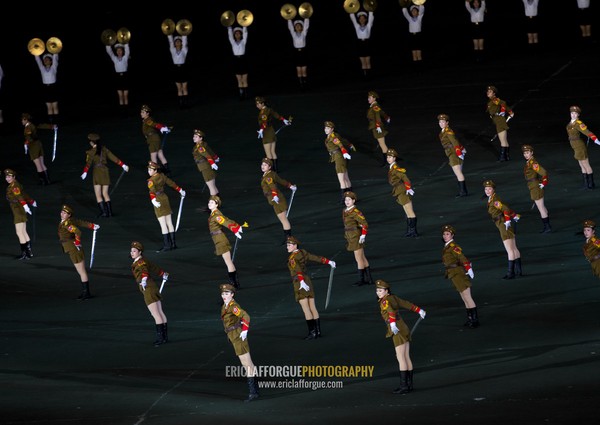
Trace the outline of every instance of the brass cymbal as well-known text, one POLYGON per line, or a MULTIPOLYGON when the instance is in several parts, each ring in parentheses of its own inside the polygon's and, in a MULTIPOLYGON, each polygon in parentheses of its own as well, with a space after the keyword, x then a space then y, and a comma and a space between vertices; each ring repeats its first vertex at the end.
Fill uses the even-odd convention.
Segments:
POLYGON ((171 35, 174 33, 175 29, 175 23, 172 19, 166 18, 161 24, 161 29, 164 35, 171 35))
POLYGON ((363 8, 368 12, 374 12, 377 7, 377 0, 364 0, 363 3, 363 8))
POLYGON ((131 38, 131 34, 130 32, 127 28, 123 27, 117 31, 117 38, 119 42, 120 43, 125 44, 129 43, 129 42, 131 38))
POLYGON ((106 46, 110 46, 115 44, 117 39, 117 35, 115 31, 111 29, 105 29, 101 34, 101 39, 102 43, 106 46))
POLYGON ((223 26, 228 27, 232 26, 235 21, 235 16, 233 11, 229 10, 228 10, 224 12, 223 12, 220 18, 220 21, 223 26))
POLYGON ((299 7, 299 14, 302 18, 307 19, 311 17, 313 13, 313 9, 312 5, 308 2, 303 2, 299 7))
POLYGON ((251 11, 245 9, 238 12, 237 17, 237 21, 240 26, 245 27, 250 26, 253 22, 253 15, 251 11))
POLYGON ((28 50, 32 55, 36 56, 40 56, 45 50, 45 44, 42 39, 36 38, 32 38, 28 43, 28 47, 27 45, 28 50))
POLYGON ((193 28, 192 24, 189 20, 185 19, 182 19, 177 22, 176 26, 176 30, 178 34, 187 36, 191 33, 193 28))
POLYGON ((280 10, 280 13, 283 18, 287 20, 291 20, 295 18, 297 14, 297 10, 295 6, 293 4, 287 3, 282 6, 280 10))
POLYGON ((344 8, 347 13, 355 13, 359 10, 360 6, 359 2, 356 0, 345 0, 344 3, 344 8))
POLYGON ((47 40, 46 44, 46 48, 49 53, 53 54, 57 54, 61 52, 63 47, 62 42, 59 38, 55 37, 52 37, 47 40))
POLYGON ((422 5, 427 1, 425 0, 412 0, 412 3, 418 6, 422 5))

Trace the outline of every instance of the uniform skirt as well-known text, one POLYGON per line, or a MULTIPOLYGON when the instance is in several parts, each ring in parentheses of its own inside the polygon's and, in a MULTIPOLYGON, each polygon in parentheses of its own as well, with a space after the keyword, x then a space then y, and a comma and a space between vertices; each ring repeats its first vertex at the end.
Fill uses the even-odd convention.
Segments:
POLYGON ((212 168, 209 164, 208 161, 202 161, 201 163, 197 163, 197 167, 198 169, 202 174, 204 181, 207 182, 215 179, 216 178, 216 174, 212 168))
MULTIPOLYGON (((403 320, 396 320, 396 324, 399 330, 399 332, 395 335, 392 334, 392 340, 395 347, 399 346, 407 342, 411 341, 410 331, 406 325, 403 320)), ((388 332, 391 333, 391 331, 388 332)))
POLYGON ((294 62, 296 67, 303 67, 307 66, 307 62, 308 62, 307 58, 306 47, 304 48, 295 48, 294 51, 294 62))
POLYGON ((370 57, 371 55, 371 49, 370 40, 368 39, 358 39, 357 44, 358 57, 370 57))
POLYGON ((448 156, 448 162, 451 167, 453 167, 457 165, 461 165, 463 164, 463 160, 462 160, 457 156, 455 152, 451 152, 448 156))
POLYGON ((598 260, 592 261, 591 264, 592 272, 595 276, 600 278, 600 259, 598 260))
POLYGON ((572 140, 571 139, 570 144, 574 152, 574 158, 579 161, 583 160, 588 159, 588 156, 586 144, 581 140, 579 139, 577 140, 572 140))
POLYGON ((347 172, 347 161, 343 156, 341 152, 342 151, 337 151, 332 154, 331 153, 330 162, 335 162, 335 170, 338 174, 347 172))
POLYGON ((113 84, 115 89, 120 91, 129 90, 130 86, 130 82, 129 73, 127 72, 115 72, 113 78, 113 84))
POLYGON ((358 230, 354 230, 350 231, 345 231, 346 247, 347 251, 356 251, 363 248, 365 244, 360 244, 359 241, 360 236, 361 232, 358 230))
POLYGON ((13 223, 15 224, 22 223, 26 223, 27 221, 27 215, 24 209, 20 203, 18 202, 12 202, 9 204, 14 217, 13 223))
POLYGON ((507 125, 506 118, 502 116, 493 116, 492 119, 496 127, 496 132, 499 133, 501 132, 509 129, 509 126, 507 125))
POLYGON ((43 146, 40 140, 36 140, 34 141, 29 143, 28 146, 28 150, 30 158, 32 161, 36 159, 44 156, 43 147, 43 146))
POLYGON ((248 62, 246 56, 247 55, 234 55, 233 58, 233 69, 235 74, 238 75, 243 75, 248 74, 248 62))
POLYGON ((54 84, 43 84, 42 89, 43 97, 45 102, 47 103, 51 103, 58 102, 59 98, 58 94, 58 90, 57 83, 52 83, 54 84))
POLYGON ((146 139, 150 153, 154 153, 158 152, 161 148, 161 140, 159 135, 157 134, 153 134, 146 139))
POLYGON ((105 164, 101 166, 94 166, 93 171, 93 185, 101 185, 105 186, 110 185, 110 177, 108 168, 105 164))
POLYGON ((231 344, 233 345, 236 355, 239 356, 250 352, 248 340, 247 339, 243 341, 240 336, 242 331, 241 327, 228 332, 227 333, 227 337, 231 344))
POLYGON ((471 23, 471 36, 473 40, 478 40, 486 38, 485 37, 486 31, 486 26, 484 22, 481 22, 477 23, 471 23))
POLYGON ((270 125, 263 130, 263 134, 262 143, 265 144, 271 143, 275 143, 277 140, 276 134, 274 128, 270 125))
POLYGON ((287 211, 288 206, 287 202, 285 198, 282 194, 279 194, 279 203, 274 203, 276 202, 269 201, 269 204, 272 205, 274 211, 276 215, 287 211))
POLYGON ((577 18, 579 25, 585 26, 586 25, 591 25, 590 8, 588 8, 582 9, 578 8, 577 16, 579 16, 577 18))
POLYGON ((410 33, 409 44, 411 48, 411 50, 422 50, 423 42, 423 37, 421 32, 417 32, 419 33, 410 33))
POLYGON ((502 241, 505 241, 511 239, 515 239, 515 235, 513 226, 512 223, 508 230, 507 230, 503 221, 499 220, 500 221, 495 221, 495 224, 498 229, 499 230, 502 241))
POLYGON ((160 294, 159 289, 156 283, 152 279, 148 279, 147 284, 145 289, 140 285, 138 285, 140 291, 143 295, 144 301, 147 306, 156 302, 161 301, 162 298, 160 294))
POLYGON ((528 33, 538 33, 539 31, 538 26, 539 28, 538 22, 538 18, 537 16, 533 16, 531 17, 526 17, 526 21, 525 25, 527 34, 528 33))
POLYGON ((539 188, 539 186, 537 186, 533 188, 530 188, 530 196, 533 201, 536 201, 544 198, 544 189, 539 188))
POLYGON ((229 241, 225 235, 222 232, 215 235, 211 235, 213 242, 215 246, 215 252, 214 250, 215 255, 220 256, 227 252, 231 251, 231 245, 229 241))
POLYGON ((456 267, 458 268, 449 269, 447 272, 447 278, 451 280, 452 283, 456 290, 460 293, 472 286, 471 282, 465 273, 463 267, 456 267))
POLYGON ((189 68, 186 63, 182 64, 173 64, 172 71, 172 78, 174 82, 179 83, 183 83, 188 81, 189 79, 189 68))
POLYGON ((161 204, 159 208, 154 207, 154 211, 157 218, 158 218, 172 214, 172 212, 168 196, 163 192, 159 194, 156 194, 156 200, 161 204))
POLYGON ((77 264, 82 262, 85 260, 85 256, 83 248, 84 247, 80 247, 80 249, 78 249, 73 245, 72 245, 67 248, 65 248, 63 244, 63 252, 68 253, 73 264, 77 264))
POLYGON ((372 129, 372 134, 373 138, 377 140, 377 139, 384 138, 388 133, 388 131, 382 128, 382 132, 380 133, 377 132, 376 128, 374 129, 372 129))
POLYGON ((399 195, 397 195, 396 200, 397 203, 403 206, 408 204, 412 202, 412 196, 408 194, 407 195, 405 191, 401 191, 399 195))
POLYGON ((309 286, 310 290, 308 291, 300 288, 300 284, 299 280, 295 279, 293 280, 293 284, 294 294, 296 302, 298 302, 303 299, 314 298, 315 294, 314 295, 313 285, 310 279, 305 274, 304 279, 305 283, 309 286))

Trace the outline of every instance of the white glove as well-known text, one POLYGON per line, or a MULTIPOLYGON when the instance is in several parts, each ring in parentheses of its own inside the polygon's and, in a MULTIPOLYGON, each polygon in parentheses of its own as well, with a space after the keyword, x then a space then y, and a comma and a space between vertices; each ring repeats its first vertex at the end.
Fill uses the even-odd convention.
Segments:
POLYGON ((390 325, 391 331, 392 331, 394 335, 398 334, 399 330, 396 324, 396 322, 391 322, 390 325))
POLYGON ((291 125, 290 121, 286 119, 283 120, 284 125, 291 125))
POLYGON ((386 120, 387 123, 389 124, 391 121, 391 117, 388 117, 386 120))
POLYGON ((297 190, 297 186, 296 185, 292 185, 291 187, 290 185, 290 189, 294 192, 297 190))
POLYGON ((460 158, 458 159, 464 160, 465 156, 465 154, 463 153, 457 157, 460 158))
POLYGON ((26 144, 24 144, 24 149, 26 155, 28 152, 28 145, 26 144))
POLYGON ((424 319, 426 315, 426 311, 422 309, 420 309, 419 314, 422 319, 424 319))
POLYGON ((152 199, 152 203, 156 208, 160 208, 161 204, 160 202, 155 199, 152 199))
POLYGON ((377 133, 381 134, 382 132, 382 131, 381 127, 376 127, 376 129, 377 133))
POLYGON ((184 198, 186 195, 186 191, 182 189, 180 189, 179 192, 182 198, 184 198))
POLYGON ((98 230, 100 227, 100 225, 96 224, 93 225, 93 230, 98 230))
POLYGON ((241 330, 240 337, 243 342, 244 341, 246 340, 248 332, 248 330, 243 330, 242 332, 241 330))
POLYGON ((300 288, 305 290, 306 291, 310 291, 310 288, 303 279, 302 281, 301 279, 300 284, 300 288))
POLYGON ((239 239, 243 238, 242 237, 242 234, 241 227, 239 231, 235 233, 235 236, 239 239))
POLYGON ((37 207, 37 202, 35 201, 34 200, 32 204, 30 204, 34 207, 37 207))
POLYGON ((518 214, 517 213, 513 219, 516 223, 517 222, 520 220, 521 216, 518 214))
POLYGON ((220 158, 217 156, 213 157, 213 158, 216 163, 220 162, 220 158))
POLYGON ((259 140, 260 139, 263 138, 263 129, 261 129, 257 131, 258 135, 259 140))
POLYGON ((23 207, 26 213, 31 215, 32 213, 30 207, 26 204, 24 205, 23 206, 23 207))
POLYGON ((160 132, 164 134, 166 133, 166 134, 170 133, 171 130, 167 127, 162 127, 160 130, 160 132))
POLYGON ((366 237, 366 235, 361 235, 359 238, 359 244, 364 244, 366 237))
POLYGON ((164 272, 162 276, 162 279, 166 281, 166 279, 167 281, 169 277, 169 273, 165 272, 164 272))
POLYGON ((335 261, 331 260, 329 260, 329 264, 332 268, 336 268, 336 264, 335 261))
POLYGON ((147 277, 143 277, 140 283, 140 286, 142 286, 142 289, 145 290, 147 285, 147 277))
POLYGON ((546 186, 542 183, 540 183, 539 186, 540 189, 544 189, 545 187, 546 186))
POLYGON ((123 164, 122 167, 125 172, 128 172, 129 171, 129 167, 125 164, 123 164))
POLYGON ((274 195, 272 199, 277 205, 279 202, 279 198, 276 194, 275 197, 274 195))
POLYGON ((414 192, 415 193, 413 189, 408 189, 406 192, 407 195, 411 195, 414 196, 414 192))
POLYGON ((351 155, 347 153, 344 153, 343 156, 345 159, 349 160, 351 159, 351 155))
POLYGON ((216 163, 212 163, 214 164, 211 164, 211 168, 214 170, 218 170, 218 165, 217 167, 216 163))
POLYGON ((504 224, 507 231, 511 225, 511 221, 509 220, 507 221, 504 222, 504 224))
POLYGON ((470 269, 466 272, 466 276, 467 275, 472 279, 474 279, 474 272, 472 268, 470 269))
POLYGON ((594 142, 595 144, 600 145, 600 140, 598 139, 597 138, 594 142))
POLYGON ((81 179, 84 180, 85 180, 85 179, 87 176, 87 172, 83 172, 81 175, 81 179))

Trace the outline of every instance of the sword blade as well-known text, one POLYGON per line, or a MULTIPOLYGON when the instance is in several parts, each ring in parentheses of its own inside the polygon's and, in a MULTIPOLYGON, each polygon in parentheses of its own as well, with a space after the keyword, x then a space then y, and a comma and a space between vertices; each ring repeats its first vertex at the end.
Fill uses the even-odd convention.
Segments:
POLYGON ((286 217, 288 217, 290 212, 291 208, 294 198, 296 191, 293 191, 289 202, 288 208, 286 212, 286 217))
POLYGON ((182 212, 183 203, 185 198, 183 197, 181 197, 180 202, 177 219, 175 230, 176 231, 178 230, 181 218, 182 212))
POLYGON ((336 269, 332 268, 331 267, 329 278, 328 287, 325 305, 325 309, 327 309, 330 302, 332 289, 333 280, 334 270, 336 269))
POLYGON ((53 146, 52 163, 55 159, 56 155, 57 144, 57 140, 58 128, 54 128, 54 137, 53 146))
POLYGON ((91 249, 90 262, 89 268, 91 269, 93 265, 95 249, 97 233, 97 230, 94 230, 93 233, 92 245, 91 249))

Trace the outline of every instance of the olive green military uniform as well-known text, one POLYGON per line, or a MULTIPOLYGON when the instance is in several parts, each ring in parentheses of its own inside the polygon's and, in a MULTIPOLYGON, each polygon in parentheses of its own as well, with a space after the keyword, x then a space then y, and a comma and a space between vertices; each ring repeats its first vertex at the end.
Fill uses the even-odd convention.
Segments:
POLYGON ((224 329, 230 342, 233 345, 236 355, 239 356, 250 352, 248 339, 242 340, 240 336, 241 332, 249 329, 250 317, 246 311, 242 309, 236 301, 232 299, 227 305, 223 304, 221 308, 221 318, 223 322, 224 329))
POLYGON ((264 173, 261 180, 261 188, 265 197, 266 197, 269 205, 273 206, 275 214, 286 212, 288 205, 285 197, 279 189, 279 185, 289 188, 294 184, 278 176, 278 174, 272 170, 271 170, 264 173), (273 196, 277 196, 279 199, 278 204, 273 201, 273 196))
POLYGON ((81 242, 81 228, 85 227, 91 230, 94 228, 94 224, 89 222, 71 217, 59 223, 58 228, 58 235, 60 243, 62 244, 63 252, 69 255, 73 264, 79 263, 85 260, 85 256, 83 246, 78 249, 75 245, 75 242, 81 242))
POLYGON ((368 129, 372 131, 372 134, 375 139, 378 139, 386 136, 388 132, 385 128, 384 121, 388 121, 389 117, 381 108, 375 100, 370 106, 367 112, 367 117, 369 124, 368 129), (377 128, 381 128, 382 132, 381 133, 377 132, 377 128))
POLYGON ((161 145, 160 129, 165 126, 154 121, 151 117, 148 117, 143 120, 142 127, 142 132, 146 140, 147 145, 148 143, 149 152, 152 153, 158 152, 161 148, 160 143, 161 145))
POLYGON ((463 253, 461 247, 453 241, 451 241, 445 245, 442 251, 442 261, 445 268, 445 278, 451 280, 455 288, 459 293, 471 287, 471 282, 465 273, 465 270, 470 269, 470 262, 463 253))
POLYGON ((406 173, 406 169, 400 167, 394 162, 390 167, 388 173, 388 181, 392 188, 392 196, 396 198, 397 203, 401 205, 405 205, 412 202, 412 195, 406 193, 407 190, 411 189, 411 183, 406 173))
POLYGON ((181 188, 172 180, 163 174, 157 173, 147 179, 147 184, 151 200, 155 199, 162 205, 158 208, 154 207, 154 211, 157 218, 171 214, 172 212, 167 194, 164 191, 166 184, 178 192, 181 188))
POLYGON ((42 124, 37 127, 32 123, 28 123, 24 128, 25 145, 27 145, 30 158, 32 161, 40 157, 44 156, 43 146, 39 138, 37 133, 37 129, 53 129, 52 125, 46 124, 42 124))
POLYGON ((93 175, 93 185, 110 185, 110 177, 107 165, 107 161, 110 160, 119 166, 123 166, 123 162, 118 158, 107 148, 103 146, 99 155, 96 154, 96 148, 92 148, 86 151, 86 164, 84 168, 84 172, 88 171, 91 166, 93 175))
POLYGON ((463 160, 458 157, 462 154, 463 148, 458 141, 452 129, 449 126, 441 130, 439 134, 439 138, 442 146, 449 161, 449 165, 452 167, 463 164, 463 160))
POLYGON ((524 168, 524 174, 530 194, 531 199, 535 201, 544 198, 544 189, 539 187, 539 184, 544 183, 542 184, 547 185, 548 181, 548 177, 546 171, 537 161, 533 156, 530 159, 526 161, 526 164, 524 168))
POLYGON ((14 224, 23 223, 27 223, 27 214, 24 209, 23 206, 34 201, 24 192, 21 184, 16 180, 16 179, 7 186, 6 194, 6 198, 12 211, 14 220, 13 219, 14 224))
POLYGON ((581 120, 578 119, 570 123, 566 127, 567 132, 570 144, 574 152, 574 157, 577 161, 588 159, 588 155, 587 150, 586 143, 581 136, 582 134, 592 139, 594 135, 581 120))
POLYGON ((340 137, 332 131, 326 138, 324 143, 327 150, 330 156, 330 162, 335 163, 335 169, 338 174, 347 172, 347 160, 343 156, 343 154, 348 153, 342 142, 340 137))
POLYGON ((509 126, 507 124, 507 118, 512 114, 512 110, 508 106, 505 101, 502 100, 497 97, 493 97, 495 98, 489 100, 487 104, 487 111, 489 115, 496 127, 496 132, 499 133, 509 129, 509 126))
POLYGON ((137 257, 139 258, 132 263, 131 270, 140 291, 143 294, 145 303, 147 306, 161 300, 162 298, 159 291, 159 287, 152 278, 152 274, 160 276, 164 274, 163 270, 155 264, 141 257, 137 257), (140 284, 145 276, 147 278, 145 289, 140 284))
POLYGON ((225 226, 235 234, 241 227, 239 224, 223 215, 217 208, 209 214, 208 223, 209 231, 215 246, 215 255, 219 256, 231 250, 231 246, 228 239, 220 228, 225 226))
POLYGON ((291 274, 295 299, 297 302, 306 298, 315 298, 314 289, 310 277, 307 273, 307 263, 310 261, 322 264, 328 264, 328 258, 323 257, 312 254, 303 249, 297 249, 288 256, 288 268, 291 274), (309 286, 310 290, 308 291, 300 288, 300 281, 303 281, 309 286))
POLYGON ((583 253, 586 258, 590 263, 592 270, 592 272, 595 276, 600 278, 600 240, 596 236, 592 236, 589 240, 587 240, 583 247, 583 253))
POLYGON ((277 141, 276 133, 273 126, 273 119, 275 119, 283 121, 284 117, 280 116, 277 112, 272 109, 268 107, 265 107, 259 111, 258 116, 258 120, 259 128, 263 130, 263 134, 262 141, 263 144, 273 143, 277 141))
POLYGON ((489 214, 499 231, 503 241, 516 238, 512 224, 508 229, 506 229, 505 222, 510 220, 516 216, 516 213, 510 209, 507 205, 502 202, 495 192, 493 195, 489 197, 487 205, 489 214))
POLYGON ((361 235, 367 235, 368 229, 368 224, 363 213, 354 206, 349 209, 344 209, 343 212, 342 217, 344 225, 344 234, 346 241, 346 249, 349 251, 355 251, 363 248, 366 244, 360 244, 359 241, 361 235))
POLYGON ((214 154, 208 145, 205 141, 201 140, 201 141, 195 144, 192 151, 193 157, 199 171, 202 173, 204 181, 206 182, 216 179, 216 172, 212 169, 211 165, 215 163, 214 154))
POLYGON ((378 300, 381 315, 387 327, 386 338, 393 337, 394 346, 396 347, 405 343, 411 341, 410 331, 406 324, 399 315, 398 310, 402 308, 415 312, 421 310, 417 306, 392 294, 388 294, 378 300), (399 330, 399 331, 395 336, 389 325, 394 321, 399 330))

